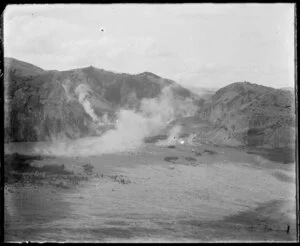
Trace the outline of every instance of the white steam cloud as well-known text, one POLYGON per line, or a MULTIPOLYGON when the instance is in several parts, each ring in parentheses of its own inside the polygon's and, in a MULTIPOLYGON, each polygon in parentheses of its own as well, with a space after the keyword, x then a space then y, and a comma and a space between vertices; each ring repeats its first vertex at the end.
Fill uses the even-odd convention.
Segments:
POLYGON ((90 115, 94 122, 98 122, 99 120, 92 107, 90 101, 89 102, 90 88, 85 84, 81 84, 77 86, 75 90, 75 93, 78 97, 79 102, 81 103, 84 108, 85 112, 90 115))
POLYGON ((181 131, 181 126, 176 125, 169 131, 169 135, 167 139, 165 140, 161 140, 157 142, 157 145, 161 146, 172 145, 176 144, 178 141, 178 137, 181 131))
MULTIPOLYGON (((142 146, 143 146, 145 137, 152 136, 157 134, 166 127, 169 122, 180 116, 187 117, 195 114, 197 108, 190 100, 176 99, 175 98, 170 87, 166 87, 162 91, 161 95, 157 98, 147 99, 143 99, 140 104, 140 107, 136 110, 121 109, 117 115, 118 120, 116 121, 115 128, 105 132, 102 136, 79 139, 74 141, 66 140, 68 141, 57 140, 52 142, 47 148, 43 147, 34 149, 36 152, 49 155, 78 156, 98 155, 102 154, 129 151, 133 151, 142 146)), ((99 121, 99 118, 95 114, 87 98, 89 91, 87 87, 81 85, 76 88, 76 92, 79 100, 85 108, 86 112, 90 114, 95 121, 99 121)), ((170 132, 167 142, 169 142, 180 133, 180 127, 175 127, 170 132)))

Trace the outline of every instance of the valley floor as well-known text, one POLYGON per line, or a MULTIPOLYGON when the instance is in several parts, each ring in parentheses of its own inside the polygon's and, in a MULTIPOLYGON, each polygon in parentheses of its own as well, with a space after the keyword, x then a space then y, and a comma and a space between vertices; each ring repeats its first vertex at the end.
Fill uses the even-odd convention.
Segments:
POLYGON ((5 241, 17 241, 110 242, 162 242, 249 241, 296 241, 296 206, 295 163, 284 164, 271 161, 255 153, 240 149, 202 145, 196 146, 181 145, 167 146, 158 146, 154 144, 148 144, 138 151, 125 153, 83 157, 45 157, 34 159, 30 165, 36 168, 29 169, 18 176, 14 169, 14 178, 7 176, 5 187, 5 241), (63 165, 64 177, 53 167, 63 165))

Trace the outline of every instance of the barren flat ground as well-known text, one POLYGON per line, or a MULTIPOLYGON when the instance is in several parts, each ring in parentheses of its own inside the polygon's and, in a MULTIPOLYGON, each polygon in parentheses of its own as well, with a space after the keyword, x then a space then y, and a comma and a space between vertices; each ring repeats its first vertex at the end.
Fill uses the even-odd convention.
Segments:
POLYGON ((159 146, 152 144, 146 144, 137 151, 89 156, 65 157, 43 156, 35 159, 29 164, 37 169, 22 173, 24 179, 26 173, 37 177, 26 181, 20 179, 7 182, 5 186, 5 241, 27 241, 100 242, 190 242, 221 241, 295 241, 297 237, 296 232, 296 194, 295 163, 278 163, 262 154, 260 150, 251 150, 204 145, 192 146, 187 145, 159 146), (62 166, 61 170, 78 181, 72 183, 69 178, 63 179, 59 172, 49 174, 49 169, 42 167, 62 166), (44 179, 37 179, 41 174, 44 179))

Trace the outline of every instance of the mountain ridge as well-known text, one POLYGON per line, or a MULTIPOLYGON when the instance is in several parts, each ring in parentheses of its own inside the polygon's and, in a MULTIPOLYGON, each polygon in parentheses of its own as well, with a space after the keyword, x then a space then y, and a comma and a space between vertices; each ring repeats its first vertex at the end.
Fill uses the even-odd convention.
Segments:
POLYGON ((13 62, 9 59, 4 60, 9 62, 5 64, 5 92, 6 96, 5 105, 5 123, 6 129, 5 133, 7 141, 43 141, 48 139, 52 136, 57 136, 64 135, 75 138, 97 134, 97 124, 101 121, 103 117, 108 121, 114 121, 116 112, 123 108, 135 110, 139 107, 143 99, 149 99, 158 98, 164 88, 170 87, 173 95, 178 100, 184 100, 188 99, 196 102, 201 101, 198 96, 173 81, 162 78, 149 72, 136 75, 124 74, 118 74, 91 66, 87 67, 63 71, 43 70, 36 68, 36 66, 17 60, 13 62))
MULTIPOLYGON (((176 111, 181 112, 185 104, 180 102, 188 101, 197 107, 194 117, 198 123, 196 135, 197 141, 228 145, 241 146, 283 147, 294 145, 295 139, 295 96, 292 90, 278 89, 248 82, 235 82, 223 87, 203 98, 172 80, 162 78, 150 72, 145 72, 134 75, 123 73, 116 73, 91 66, 63 71, 45 70, 25 62, 18 63, 16 59, 5 65, 5 140, 10 141, 45 141, 55 137, 77 138, 87 136, 94 136, 110 128, 116 120, 116 112, 122 109, 138 111, 144 100, 158 99, 165 88, 171 88, 173 101, 167 103, 176 111)), ((190 106, 185 106, 185 111, 190 106)), ((157 109, 163 111, 167 109, 157 109)))
POLYGON ((100 70, 104 72, 117 74, 131 76, 135 75, 139 75, 144 76, 142 75, 148 76, 152 76, 158 78, 164 78, 152 72, 146 71, 139 73, 127 73, 114 71, 96 67, 93 65, 86 66, 77 68, 65 69, 61 70, 55 69, 44 69, 38 66, 32 64, 28 62, 23 61, 19 59, 11 57, 4 57, 4 64, 5 64, 8 66, 14 63, 13 65, 15 65, 17 63, 26 65, 37 69, 42 71, 40 72, 62 72, 73 71, 77 70, 86 69, 90 68, 100 70))

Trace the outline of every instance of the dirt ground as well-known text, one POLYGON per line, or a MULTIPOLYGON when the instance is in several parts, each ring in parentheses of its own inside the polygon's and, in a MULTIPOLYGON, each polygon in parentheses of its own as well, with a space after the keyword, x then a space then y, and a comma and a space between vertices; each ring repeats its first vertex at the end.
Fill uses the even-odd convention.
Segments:
POLYGON ((26 156, 6 156, 5 211, 5 241, 27 241, 94 242, 162 242, 271 241, 293 241, 297 240, 296 229, 296 194, 295 163, 276 163, 272 159, 251 150, 204 145, 194 146, 183 145, 159 146, 148 143, 140 151, 84 157, 59 157, 41 156, 30 159, 26 156))

